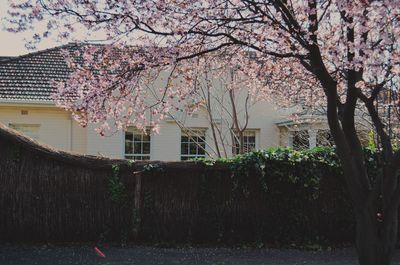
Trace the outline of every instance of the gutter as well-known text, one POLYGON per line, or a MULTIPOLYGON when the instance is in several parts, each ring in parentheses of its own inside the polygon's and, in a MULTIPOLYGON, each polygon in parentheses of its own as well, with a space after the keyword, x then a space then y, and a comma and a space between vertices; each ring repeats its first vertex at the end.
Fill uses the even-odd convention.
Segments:
POLYGON ((54 101, 48 100, 14 100, 0 99, 0 106, 12 106, 37 107, 49 107, 60 108, 56 106, 54 101))

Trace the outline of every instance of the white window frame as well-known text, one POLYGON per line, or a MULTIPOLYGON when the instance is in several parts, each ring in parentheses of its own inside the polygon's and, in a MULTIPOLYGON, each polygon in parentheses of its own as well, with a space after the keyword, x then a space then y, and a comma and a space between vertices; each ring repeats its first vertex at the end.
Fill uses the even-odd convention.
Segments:
MULTIPOLYGON (((246 153, 251 152, 257 149, 258 143, 258 131, 256 130, 251 129, 247 129, 243 131, 243 135, 244 139, 243 138, 244 152, 246 153), (254 137, 254 142, 249 142, 249 138, 252 137, 254 137), (249 148, 249 145, 251 145, 251 148, 249 148)), ((239 142, 240 144, 239 134, 237 133, 235 133, 234 138, 234 142, 232 145, 232 151, 233 155, 235 155, 239 154, 239 142)))
MULTIPOLYGON (((301 129, 297 130, 294 130, 290 131, 289 138, 290 136, 289 146, 294 149, 297 150, 305 150, 310 149, 311 145, 310 141, 310 137, 311 133, 310 134, 310 129, 301 129), (295 140, 296 134, 300 134, 302 133, 306 133, 306 134, 303 139, 307 141, 307 146, 304 147, 306 148, 299 147, 301 148, 295 147, 295 140)), ((302 137, 301 135, 298 137, 302 137)))
POLYGON ((181 130, 180 149, 180 159, 183 160, 187 160, 199 158, 205 158, 206 156, 206 129, 202 129, 196 128, 191 129, 189 128, 190 129, 181 130), (195 152, 191 154, 191 146, 195 145, 195 152), (187 141, 183 141, 183 137, 187 137, 187 141), (181 151, 184 149, 188 150, 184 153, 181 151), (198 139, 203 139, 203 141, 198 141, 198 139), (183 145, 187 145, 186 149, 183 145))
POLYGON ((146 160, 150 160, 151 158, 151 145, 152 147, 151 140, 152 138, 149 130, 146 130, 146 133, 133 127, 129 127, 125 133, 124 136, 124 158, 129 159, 137 161, 146 160), (139 144, 140 146, 140 152, 136 152, 135 148, 135 144, 139 144), (149 144, 148 152, 149 153, 145 152, 144 144, 149 144), (132 136, 131 140, 127 139, 127 135, 128 133, 132 134, 132 136), (131 143, 131 152, 127 152, 128 150, 129 143, 131 143), (134 138, 138 136, 139 136, 140 140, 134 138))

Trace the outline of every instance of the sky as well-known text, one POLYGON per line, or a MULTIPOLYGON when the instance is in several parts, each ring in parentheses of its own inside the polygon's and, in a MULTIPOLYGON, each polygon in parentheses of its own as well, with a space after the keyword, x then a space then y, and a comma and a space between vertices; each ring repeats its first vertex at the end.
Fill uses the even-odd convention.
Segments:
MULTIPOLYGON (((31 31, 16 33, 9 32, 5 30, 5 25, 4 21, 7 15, 8 5, 8 0, 0 0, 0 56, 16 56, 26 54, 37 50, 41 50, 46 49, 65 44, 66 43, 60 43, 56 38, 57 34, 53 34, 48 38, 44 39, 37 45, 36 50, 30 50, 25 47, 27 40, 31 40, 34 33, 31 29, 31 31)), ((106 38, 106 32, 89 32, 83 27, 76 27, 74 34, 72 37, 75 41, 103 42, 106 38)), ((47 25, 45 20, 41 23, 35 25, 37 32, 42 33, 47 25)), ((135 39, 133 40, 131 39, 127 42, 134 43, 135 39)), ((132 36, 139 36, 139 34, 134 33, 136 34, 132 36)))
MULTIPOLYGON (((14 56, 26 54, 36 50, 29 50, 25 47, 26 39, 29 39, 33 35, 32 32, 15 33, 7 32, 4 28, 4 24, 3 20, 7 15, 8 4, 8 0, 0 0, 0 56, 14 56)), ((50 38, 44 40, 37 46, 37 50, 41 50, 61 45, 63 44, 54 39, 50 38)))
MULTIPOLYGON (((0 0, 0 56, 13 56, 25 54, 33 51, 25 48, 25 43, 24 39, 29 38, 32 33, 11 33, 6 31, 3 27, 3 20, 7 14, 8 4, 8 0, 0 0)), ((61 44, 54 40, 48 39, 39 45, 37 49, 44 49, 56 46, 61 44)))
MULTIPOLYGON (((4 20, 7 15, 8 5, 8 0, 0 0, 0 56, 16 56, 26 54, 37 50, 41 50, 46 49, 65 44, 66 43, 60 43, 56 38, 57 34, 53 34, 48 38, 44 39, 37 45, 36 50, 30 50, 25 47, 26 41, 31 39, 34 32, 30 31, 18 33, 14 33, 6 31, 4 27, 4 20)), ((104 41, 106 37, 105 33, 99 32, 89 32, 83 27, 76 27, 74 34, 72 37, 75 41, 82 41, 97 42, 104 41)), ((40 33, 44 31, 47 22, 45 20, 40 23, 35 25, 35 27, 38 31, 40 33)))

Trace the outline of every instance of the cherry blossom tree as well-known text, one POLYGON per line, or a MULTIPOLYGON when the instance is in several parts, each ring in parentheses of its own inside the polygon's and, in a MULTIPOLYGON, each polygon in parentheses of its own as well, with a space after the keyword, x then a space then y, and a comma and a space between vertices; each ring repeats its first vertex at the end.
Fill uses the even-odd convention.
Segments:
MULTIPOLYGON (((33 27, 35 32, 31 45, 55 34, 59 39, 71 39, 76 31, 86 31, 88 35, 101 34, 110 45, 100 49, 92 47, 85 50, 82 64, 70 63, 74 70, 68 82, 59 84, 58 103, 76 113, 81 123, 98 122, 102 124, 101 131, 107 128, 107 122, 111 117, 119 127, 123 128, 131 121, 140 128, 146 125, 146 111, 153 111, 154 125, 171 109, 178 108, 194 94, 196 89, 194 81, 197 75, 203 71, 209 58, 213 58, 222 65, 238 65, 249 78, 246 87, 250 90, 261 85, 263 93, 283 103, 290 101, 296 95, 302 94, 309 105, 325 105, 327 119, 343 169, 347 186, 351 196, 357 226, 356 243, 360 265, 389 264, 396 244, 398 231, 398 209, 400 201, 400 186, 398 182, 398 173, 400 166, 400 151, 392 148, 392 138, 397 135, 392 125, 398 122, 396 115, 383 115, 381 110, 390 108, 393 114, 399 110, 398 87, 400 68, 400 20, 400 0, 205 0, 201 1, 187 0, 24 0, 19 3, 12 1, 9 13, 9 31, 23 31, 33 27), (374 127, 380 144, 382 173, 372 179, 366 170, 362 147, 355 128, 356 106, 363 107, 374 127), (149 100, 146 85, 153 82, 160 70, 170 72, 166 85, 159 87, 158 100, 149 100), (47 25, 41 33, 34 25, 38 21, 47 25), (248 60, 248 51, 254 51, 258 60, 248 60), (303 82, 308 82, 309 87, 302 86, 303 82)), ((189 112, 197 108, 196 104, 184 104, 189 112)))
MULTIPOLYGON (((255 105, 268 98, 263 91, 263 86, 256 80, 249 80, 249 76, 240 69, 239 65, 221 66, 221 63, 210 55, 205 61, 203 72, 198 72, 193 78, 193 84, 191 96, 183 98, 177 102, 175 100, 174 107, 165 115, 171 119, 180 127, 182 131, 187 132, 189 137, 192 135, 196 136, 200 136, 197 129, 193 129, 186 122, 187 115, 184 114, 184 107, 191 108, 190 113, 196 108, 198 113, 204 115, 202 118, 207 120, 210 133, 206 133, 205 139, 207 148, 204 148, 199 142, 198 147, 203 149, 208 156, 222 158, 237 154, 242 154, 252 150, 244 141, 244 136, 248 127, 251 114, 255 105), (251 81, 251 91, 243 88, 248 86, 251 81)), ((165 80, 171 79, 171 76, 166 77, 166 72, 160 71, 157 76, 164 75, 164 78, 158 78, 150 85, 146 87, 146 91, 151 91, 151 96, 154 102, 160 102, 159 89, 163 87, 163 94, 167 86, 165 80)), ((62 100, 66 97, 62 96, 58 98, 62 100)), ((77 58, 76 53, 71 59, 77 58)), ((82 44, 86 46, 89 44, 82 44)))
MULTIPOLYGON (((211 131, 211 137, 215 147, 215 155, 220 158, 223 157, 227 158, 231 154, 241 154, 251 151, 248 146, 244 141, 244 136, 249 125, 250 116, 254 106, 267 98, 263 90, 263 86, 259 84, 253 83, 251 91, 242 88, 247 86, 242 83, 248 84, 248 76, 244 74, 238 65, 225 66, 222 70, 220 64, 211 58, 207 62, 206 72, 200 74, 195 81, 196 98, 205 111, 207 116, 211 131)), ((253 56, 249 53, 248 56, 253 56)))

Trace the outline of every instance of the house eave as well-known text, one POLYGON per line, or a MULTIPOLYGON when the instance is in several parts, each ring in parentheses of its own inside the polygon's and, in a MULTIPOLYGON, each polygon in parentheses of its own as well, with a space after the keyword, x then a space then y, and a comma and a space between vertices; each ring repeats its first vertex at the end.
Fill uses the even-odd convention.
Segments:
POLYGON ((325 117, 321 117, 309 115, 305 115, 296 119, 283 119, 276 121, 275 120, 275 125, 279 127, 293 126, 297 125, 306 124, 315 124, 327 121, 325 117))
POLYGON ((50 100, 16 100, 4 99, 0 99, 0 106, 7 106, 14 107, 18 106, 25 107, 49 107, 60 108, 56 106, 54 101, 50 100))

